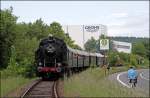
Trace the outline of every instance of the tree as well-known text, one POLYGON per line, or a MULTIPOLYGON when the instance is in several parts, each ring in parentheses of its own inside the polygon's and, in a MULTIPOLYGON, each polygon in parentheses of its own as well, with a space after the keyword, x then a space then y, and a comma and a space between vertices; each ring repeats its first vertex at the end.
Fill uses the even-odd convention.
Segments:
POLYGON ((52 24, 51 22, 49 29, 49 33, 50 33, 54 36, 64 40, 66 36, 65 35, 61 25, 59 23, 55 22, 53 22, 52 24))
POLYGON ((145 57, 146 55, 146 48, 145 48, 143 43, 139 42, 134 44, 133 45, 133 50, 132 48, 133 54, 135 54, 145 57))
POLYGON ((29 23, 28 26, 28 30, 27 35, 29 38, 33 38, 36 37, 37 39, 41 39, 48 36, 49 32, 48 29, 49 29, 48 25, 44 24, 44 23, 41 18, 37 20, 33 23, 29 23))
POLYGON ((112 51, 108 53, 108 61, 110 66, 115 66, 117 62, 118 58, 118 53, 116 52, 112 52, 112 51))
POLYGON ((15 35, 14 30, 16 24, 17 18, 16 16, 12 14, 13 9, 12 8, 11 6, 10 9, 2 10, 0 10, 0 16, 1 14, 0 21, 0 68, 4 67, 6 68, 8 64, 10 56, 11 49, 10 48, 13 43, 15 35))
POLYGON ((29 28, 28 24, 29 26, 29 24, 22 23, 18 23, 15 28, 16 36, 16 38, 14 40, 13 46, 14 45, 16 49, 17 59, 16 57, 17 64, 18 62, 20 66, 21 65, 32 64, 34 59, 34 54, 37 47, 38 47, 39 41, 37 37, 37 36, 30 37, 25 35, 30 32, 28 32, 29 28))
POLYGON ((104 39, 107 38, 104 34, 101 34, 100 39, 104 39))
POLYGON ((149 44, 150 46, 149 41, 143 41, 143 44, 146 50, 145 53, 146 51, 146 56, 149 60, 150 56, 150 48, 149 44))
POLYGON ((53 22, 52 24, 51 22, 49 29, 49 33, 56 37, 64 40, 67 45, 75 49, 81 49, 81 47, 77 46, 79 45, 74 44, 74 42, 69 35, 70 34, 65 34, 63 30, 61 25, 59 23, 55 22, 53 22))
POLYGON ((96 48, 97 42, 92 36, 91 39, 90 39, 86 42, 84 46, 86 51, 95 52, 96 52, 97 49, 96 48))
POLYGON ((131 65, 129 66, 137 66, 138 65, 137 56, 133 54, 130 54, 130 63, 131 65))

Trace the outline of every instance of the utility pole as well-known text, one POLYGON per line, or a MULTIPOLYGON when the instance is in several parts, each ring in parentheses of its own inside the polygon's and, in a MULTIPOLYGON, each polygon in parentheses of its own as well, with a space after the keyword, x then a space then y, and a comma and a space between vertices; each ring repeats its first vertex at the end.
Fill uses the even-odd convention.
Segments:
POLYGON ((67 32, 69 35, 68 30, 68 24, 67 27, 67 32))
MULTIPOLYGON (((129 31, 129 35, 128 38, 129 36, 128 41, 130 44, 130 41, 131 33, 129 31)), ((131 53, 129 58, 130 62, 130 66, 128 67, 132 66, 131 63, 131 53)))
POLYGON ((84 44, 85 40, 85 36, 84 32, 85 34, 84 29, 84 24, 82 28, 83 28, 83 50, 85 50, 84 44))

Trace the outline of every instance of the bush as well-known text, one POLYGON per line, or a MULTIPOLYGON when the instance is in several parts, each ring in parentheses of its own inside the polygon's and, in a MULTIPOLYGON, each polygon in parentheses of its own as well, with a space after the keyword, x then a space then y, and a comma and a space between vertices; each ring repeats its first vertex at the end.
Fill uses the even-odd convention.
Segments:
POLYGON ((120 53, 118 52, 114 52, 110 51, 108 54, 108 61, 111 66, 115 66, 121 64, 122 65, 129 66, 127 67, 133 66, 138 67, 140 65, 148 65, 149 63, 149 61, 137 55, 133 54, 129 54, 121 52, 120 53))
POLYGON ((130 62, 131 66, 133 66, 137 67, 138 63, 137 62, 137 56, 132 54, 131 54, 129 58, 130 58, 130 62))
POLYGON ((36 66, 34 65, 30 65, 32 64, 28 65, 27 64, 26 69, 24 75, 24 76, 29 78, 34 77, 35 77, 36 70, 36 66))
POLYGON ((9 64, 5 70, 1 71, 1 74, 2 78, 8 78, 10 76, 18 76, 19 75, 27 77, 31 77, 35 76, 35 66, 34 68, 33 64, 30 64, 33 62, 28 62, 30 61, 26 58, 21 58, 23 59, 21 63, 20 61, 19 65, 18 62, 16 60, 17 57, 15 48, 13 45, 11 48, 11 56, 9 62, 9 64))
POLYGON ((117 61, 117 52, 109 52, 108 55, 108 61, 110 66, 115 66, 115 65, 117 61))

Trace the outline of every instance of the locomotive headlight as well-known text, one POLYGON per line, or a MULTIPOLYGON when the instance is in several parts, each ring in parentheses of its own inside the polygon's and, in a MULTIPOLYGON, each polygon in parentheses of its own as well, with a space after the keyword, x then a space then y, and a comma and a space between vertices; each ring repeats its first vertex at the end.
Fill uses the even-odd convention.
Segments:
POLYGON ((61 63, 57 63, 58 67, 62 66, 61 65, 61 63))
POLYGON ((42 64, 40 61, 39 63, 40 67, 42 64))
POLYGON ((52 45, 49 45, 46 49, 48 53, 53 53, 55 49, 52 45))

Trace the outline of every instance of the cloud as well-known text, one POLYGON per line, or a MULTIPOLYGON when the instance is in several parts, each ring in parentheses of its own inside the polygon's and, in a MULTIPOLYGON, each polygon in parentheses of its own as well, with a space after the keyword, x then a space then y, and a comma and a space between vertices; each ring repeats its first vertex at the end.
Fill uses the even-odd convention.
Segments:
POLYGON ((113 13, 112 16, 117 18, 128 17, 128 13, 113 13))
POLYGON ((117 22, 111 22, 106 25, 109 27, 117 27, 125 25, 125 22, 119 22, 115 21, 117 22))
POLYGON ((130 13, 131 14, 119 13, 114 13, 112 14, 113 18, 113 19, 108 22, 110 23, 107 23, 108 29, 108 35, 113 36, 136 36, 145 37, 149 37, 149 16, 148 14, 144 14, 144 12, 142 13, 138 13, 134 14, 130 13))

